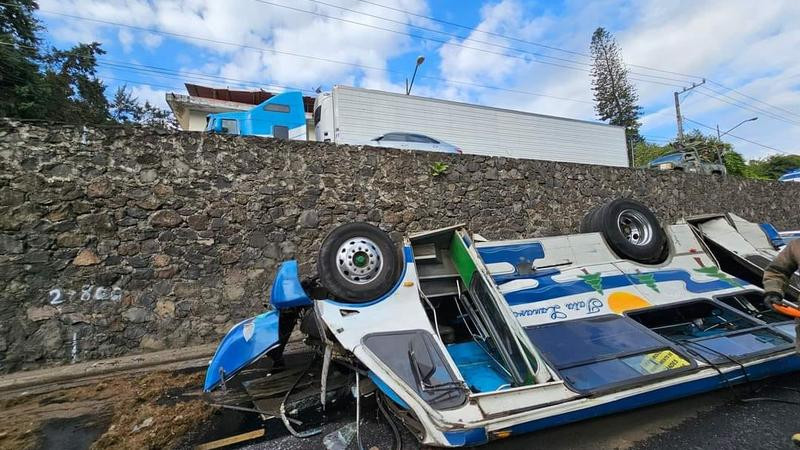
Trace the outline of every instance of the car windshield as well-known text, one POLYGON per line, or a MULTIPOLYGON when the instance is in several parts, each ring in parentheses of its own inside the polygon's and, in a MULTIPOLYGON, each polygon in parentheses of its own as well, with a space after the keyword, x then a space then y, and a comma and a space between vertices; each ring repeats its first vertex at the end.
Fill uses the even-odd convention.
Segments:
POLYGON ((684 156, 680 153, 672 153, 674 154, 669 154, 655 159, 650 162, 651 165, 659 164, 663 163, 680 161, 684 156))

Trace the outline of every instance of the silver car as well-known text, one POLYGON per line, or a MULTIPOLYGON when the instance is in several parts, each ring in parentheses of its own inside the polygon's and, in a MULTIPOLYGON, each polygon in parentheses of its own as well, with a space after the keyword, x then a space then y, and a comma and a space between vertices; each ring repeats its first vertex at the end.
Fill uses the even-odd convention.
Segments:
POLYGON ((375 138, 370 141, 370 145, 381 147, 421 150, 436 152, 460 154, 463 153, 461 149, 451 144, 431 138, 431 137, 419 134, 398 132, 391 132, 375 138))

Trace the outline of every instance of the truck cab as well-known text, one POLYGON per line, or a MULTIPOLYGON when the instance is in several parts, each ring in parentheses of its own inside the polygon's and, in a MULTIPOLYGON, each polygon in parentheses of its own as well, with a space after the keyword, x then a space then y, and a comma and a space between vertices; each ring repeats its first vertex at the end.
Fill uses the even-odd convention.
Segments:
POLYGON ((209 114, 207 118, 206 132, 251 136, 272 137, 283 139, 300 140, 306 140, 306 121, 302 93, 297 91, 290 91, 276 95, 247 111, 228 112, 209 114))
POLYGON ((724 165, 710 162, 702 160, 696 152, 690 151, 679 151, 664 155, 653 160, 648 163, 648 168, 659 170, 670 170, 699 173, 703 174, 722 175, 726 174, 726 169, 724 165))

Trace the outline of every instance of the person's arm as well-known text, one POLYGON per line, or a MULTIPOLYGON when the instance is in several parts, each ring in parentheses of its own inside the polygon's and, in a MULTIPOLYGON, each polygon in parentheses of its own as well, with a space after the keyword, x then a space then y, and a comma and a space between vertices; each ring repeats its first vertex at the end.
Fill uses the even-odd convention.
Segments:
POLYGON ((763 280, 764 290, 767 292, 773 292, 783 295, 793 273, 798 270, 798 266, 800 263, 800 240, 794 240, 784 248, 768 266, 764 272, 763 280))

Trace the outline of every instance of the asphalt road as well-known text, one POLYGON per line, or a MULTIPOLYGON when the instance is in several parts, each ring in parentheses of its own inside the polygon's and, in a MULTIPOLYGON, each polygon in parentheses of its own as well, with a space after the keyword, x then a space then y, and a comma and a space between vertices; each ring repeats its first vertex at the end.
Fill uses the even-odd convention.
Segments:
MULTIPOLYGON (((734 391, 728 389, 628 412, 567 425, 494 442, 482 447, 488 449, 529 449, 536 448, 559 449, 719 449, 723 448, 772 449, 794 449, 790 436, 800 430, 800 403, 800 385, 800 372, 744 386, 737 387, 734 391), (741 401, 752 397, 766 397, 782 401, 741 401)), ((287 435, 279 421, 267 422, 267 438, 238 448, 255 449, 302 450, 324 448, 322 441, 324 436, 354 421, 349 410, 341 417, 324 427, 322 433, 314 437, 300 440, 287 435)), ((392 444, 390 429, 373 408, 367 407, 363 411, 364 423, 361 430, 363 448, 390 449, 392 444)), ((408 433, 403 433, 404 449, 420 448, 408 433)), ((357 449, 354 439, 348 448, 357 449)))

